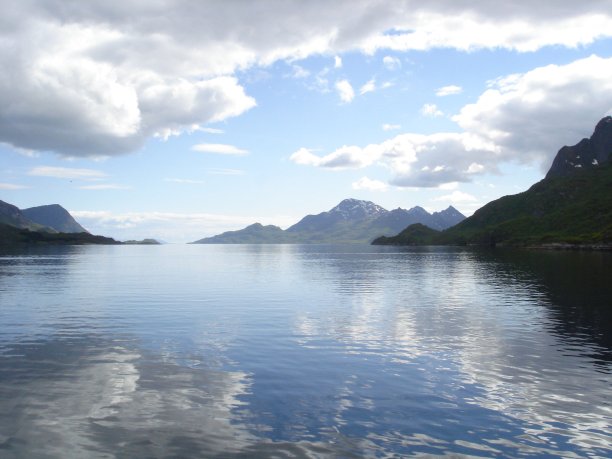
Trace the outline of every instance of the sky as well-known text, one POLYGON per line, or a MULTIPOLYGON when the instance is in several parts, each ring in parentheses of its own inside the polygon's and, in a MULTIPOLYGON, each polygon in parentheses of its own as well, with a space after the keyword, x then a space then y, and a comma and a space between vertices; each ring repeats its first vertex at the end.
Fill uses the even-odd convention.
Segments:
POLYGON ((187 242, 259 222, 287 228, 304 216, 328 210, 347 197, 370 200, 388 209, 421 206, 432 212, 452 205, 468 216, 490 200, 523 191, 543 177, 559 148, 590 136, 598 120, 612 112, 612 0, 479 1, 289 0, 114 0, 83 2, 76 0, 9 0, 3 3, 0 27, 0 199, 22 208, 57 203, 66 208, 89 231, 123 240, 153 237, 170 242, 187 242))

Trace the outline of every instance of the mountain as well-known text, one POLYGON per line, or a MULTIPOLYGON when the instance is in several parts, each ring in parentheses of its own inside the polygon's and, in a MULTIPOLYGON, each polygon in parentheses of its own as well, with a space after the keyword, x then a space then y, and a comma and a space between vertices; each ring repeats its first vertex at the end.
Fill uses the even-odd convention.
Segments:
POLYGON ((298 222, 284 231, 280 227, 255 224, 241 230, 228 232, 193 242, 206 244, 219 243, 368 243, 378 236, 395 234, 408 225, 414 223, 421 223, 435 229, 445 229, 466 218, 451 206, 446 210, 432 214, 418 206, 408 210, 399 208, 389 211, 372 202, 354 199, 345 199, 328 211, 313 215, 307 215, 298 222))
POLYGON ((612 116, 606 116, 596 126, 593 135, 588 139, 583 139, 577 144, 573 146, 565 146, 560 149, 555 158, 551 167, 546 176, 548 178, 570 176, 578 169, 593 169, 605 165, 612 161, 612 116))
POLYGON ((433 244, 440 232, 419 223, 415 223, 408 226, 398 234, 390 237, 384 236, 377 238, 371 243, 374 245, 428 245, 433 244))
POLYGON ((114 239, 90 234, 79 225, 65 209, 58 205, 43 206, 27 209, 23 211, 11 204, 0 200, 0 247, 12 247, 26 245, 70 245, 93 244, 121 244, 114 239), (78 228, 82 230, 77 232, 78 228))
POLYGON ((373 244, 454 244, 509 245, 584 244, 600 246, 612 244, 612 117, 605 117, 598 123, 592 136, 588 139, 584 139, 574 146, 561 148, 545 178, 522 193, 503 197, 489 203, 458 224, 444 231, 425 235, 418 228, 408 227, 397 236, 376 239, 373 244))
POLYGON ((255 223, 241 230, 225 232, 215 236, 198 240, 191 243, 196 244, 244 244, 253 243, 257 244, 278 243, 288 243, 290 238, 281 228, 272 225, 264 226, 259 223, 255 223))
POLYGON ((58 204, 53 204, 51 205, 44 205, 21 210, 22 213, 25 217, 34 222, 44 226, 50 227, 59 232, 68 233, 74 233, 89 232, 84 228, 72 217, 68 211, 58 204))
POLYGON ((0 200, 0 224, 6 224, 17 228, 45 231, 54 231, 50 228, 46 228, 45 226, 35 222, 25 216, 20 209, 13 205, 0 200))
POLYGON ((443 211, 435 212, 431 215, 438 224, 436 228, 436 226, 428 225, 432 228, 439 230, 443 230, 454 226, 467 218, 460 212, 452 206, 450 206, 443 211))
POLYGON ((346 199, 330 210, 316 215, 309 215, 305 217, 297 223, 287 229, 287 233, 303 233, 322 232, 327 230, 340 224, 373 219, 387 212, 385 209, 369 201, 363 201, 355 199, 346 199))

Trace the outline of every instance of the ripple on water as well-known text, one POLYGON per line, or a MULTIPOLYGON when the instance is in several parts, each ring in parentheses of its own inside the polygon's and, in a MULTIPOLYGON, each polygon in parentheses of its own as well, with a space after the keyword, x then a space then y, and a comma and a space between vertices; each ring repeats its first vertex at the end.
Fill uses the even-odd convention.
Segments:
POLYGON ((184 456, 393 457, 417 454, 427 455, 608 457, 612 450, 610 433, 611 368, 608 315, 610 259, 597 253, 590 256, 473 251, 464 249, 412 249, 347 246, 129 246, 57 248, 0 257, 0 449, 10 457, 137 457, 184 456))

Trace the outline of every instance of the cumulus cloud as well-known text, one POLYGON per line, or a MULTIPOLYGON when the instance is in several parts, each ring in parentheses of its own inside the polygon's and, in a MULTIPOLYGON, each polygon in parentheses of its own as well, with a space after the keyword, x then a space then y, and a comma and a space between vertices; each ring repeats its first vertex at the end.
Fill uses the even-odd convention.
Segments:
POLYGON ((464 106, 453 119, 464 131, 423 135, 409 133, 399 135, 384 142, 363 147, 345 146, 321 157, 309 151, 301 155, 296 153, 292 159, 299 164, 333 168, 362 168, 378 163, 385 165, 394 174, 389 183, 397 186, 414 187, 435 187, 448 182, 467 182, 482 173, 497 173, 499 164, 510 162, 541 165, 543 171, 549 167, 557 151, 564 145, 572 145, 591 134, 596 122, 612 108, 612 59, 593 56, 565 65, 551 65, 534 69, 526 73, 507 76, 494 81, 475 103, 464 106))
POLYGON ((45 166, 40 166, 32 169, 28 172, 28 175, 35 176, 48 177, 64 179, 89 180, 99 180, 104 178, 108 175, 101 171, 91 169, 45 166))
POLYGON ((385 67, 389 70, 393 70, 397 69, 401 67, 401 62, 397 57, 389 56, 384 56, 383 59, 383 63, 385 67))
MULTIPOLYGON (((584 0, 580 2, 470 2, 447 0, 432 2, 360 0, 337 0, 331 9, 325 0, 283 2, 272 14, 267 2, 243 2, 238 9, 233 2, 195 2, 184 0, 101 2, 67 2, 63 0, 34 0, 4 4, 0 21, 0 63, 4 69, 0 84, 0 140, 18 148, 35 151, 54 151, 65 156, 94 156, 119 154, 137 150, 151 136, 165 137, 244 113, 255 105, 255 100, 247 94, 235 76, 240 71, 268 66, 280 60, 296 61, 314 55, 335 56, 354 49, 361 52, 423 50, 436 47, 472 50, 481 48, 531 51, 550 45, 577 47, 612 35, 612 6, 609 0, 584 0)), ((355 95, 347 82, 341 84, 341 96, 346 103, 355 95)), ((340 59, 334 59, 335 67, 340 65, 340 59)))
POLYGON ((248 150, 242 149, 232 145, 224 144, 203 143, 192 146, 192 150, 200 152, 217 154, 228 155, 233 155, 242 156, 248 154, 248 150))
POLYGON ((386 124, 386 123, 382 125, 382 128, 384 131, 388 131, 397 130, 401 129, 401 125, 397 124, 386 124))
POLYGON ((344 79, 336 82, 335 87, 340 98, 343 103, 350 103, 353 99, 355 95, 354 90, 352 86, 348 80, 344 79))
POLYGON ((452 202, 450 203, 457 204, 474 202, 478 201, 476 197, 467 193, 455 189, 452 193, 434 198, 433 201, 452 202))
POLYGON ((378 152, 374 148, 370 149, 367 147, 363 149, 356 146, 344 146, 331 153, 322 157, 315 154, 309 149, 305 148, 301 148, 295 152, 290 156, 290 160, 300 165, 305 165, 335 169, 361 168, 371 165, 379 156, 378 152))
POLYGON ((334 68, 336 68, 337 69, 342 67, 343 63, 341 57, 336 55, 335 57, 334 55, 334 68))
POLYGON ((438 108, 436 104, 424 104, 421 109, 420 111, 423 116, 435 118, 443 115, 443 112, 438 108))
POLYGON ((518 161, 522 163, 538 163, 543 169, 547 169, 559 148, 564 145, 572 145, 582 138, 590 136, 596 122, 612 108, 612 59, 593 56, 565 65, 550 65, 537 68, 523 74, 510 75, 492 82, 490 88, 483 93, 475 103, 467 105, 453 118, 465 131, 470 132, 497 146, 500 159, 518 161))
POLYGON ((437 89, 435 94, 439 97, 444 97, 446 96, 459 94, 463 91, 462 87, 455 85, 447 85, 449 86, 444 86, 437 89))
POLYGON ((381 191, 386 191, 389 185, 384 182, 378 180, 374 180, 364 176, 352 184, 352 188, 356 190, 381 191))

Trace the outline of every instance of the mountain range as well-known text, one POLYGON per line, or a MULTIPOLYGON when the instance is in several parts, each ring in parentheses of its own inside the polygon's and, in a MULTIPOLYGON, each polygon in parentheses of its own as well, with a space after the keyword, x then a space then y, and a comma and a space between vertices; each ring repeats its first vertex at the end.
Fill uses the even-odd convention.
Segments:
POLYGON ((396 236, 378 238, 372 243, 377 244, 409 245, 452 244, 542 246, 548 245, 612 247, 612 117, 608 116, 598 122, 591 137, 583 139, 575 145, 562 147, 557 154, 545 178, 522 193, 503 197, 489 203, 478 210, 470 217, 453 227, 441 232, 415 225, 409 226, 396 236))
POLYGON ((17 228, 52 233, 58 232, 65 233, 88 233, 88 231, 84 228, 72 217, 68 211, 58 204, 46 205, 28 208, 22 210, 13 205, 0 200, 0 223, 6 224, 17 228))
POLYGON ((308 215, 292 226, 285 230, 273 225, 264 226, 258 223, 253 224, 241 230, 226 232, 212 237, 204 238, 193 243, 200 244, 274 243, 368 243, 378 236, 394 234, 412 223, 420 223, 437 230, 443 230, 462 221, 466 217, 452 206, 442 211, 431 214, 421 207, 417 206, 408 210, 399 208, 390 211, 372 202, 354 199, 345 199, 328 211, 313 215, 308 215))

